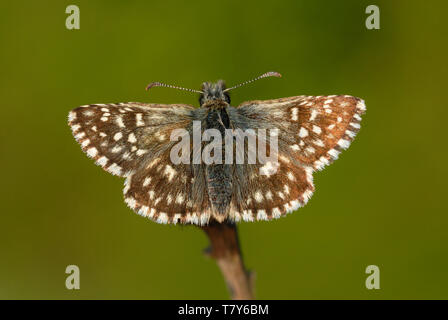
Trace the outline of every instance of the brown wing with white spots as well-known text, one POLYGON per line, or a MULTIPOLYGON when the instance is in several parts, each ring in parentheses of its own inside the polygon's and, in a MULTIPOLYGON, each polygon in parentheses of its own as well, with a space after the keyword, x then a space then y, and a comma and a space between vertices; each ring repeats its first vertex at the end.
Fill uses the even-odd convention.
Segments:
POLYGON ((249 123, 252 127, 267 129, 278 129, 278 161, 275 173, 264 175, 259 174, 260 169, 266 171, 275 165, 269 162, 263 165, 247 165, 247 187, 239 187, 247 190, 239 201, 233 201, 230 216, 232 220, 238 221, 242 219, 247 221, 260 220, 268 220, 280 217, 305 205, 314 192, 313 178, 312 173, 316 170, 320 170, 337 158, 342 149, 347 149, 360 127, 361 116, 365 110, 364 101, 358 98, 347 96, 329 96, 321 97, 300 96, 273 100, 245 102, 236 109, 238 116, 231 117, 235 126, 240 127, 242 123, 249 123))
POLYGON ((156 157, 143 168, 135 174, 127 178, 126 185, 124 192, 125 200, 129 207, 141 215, 149 218, 159 223, 186 224, 194 224, 203 225, 208 223, 211 215, 208 196, 205 187, 205 177, 203 169, 200 165, 181 164, 175 165, 170 161, 169 150, 168 151, 156 157))
POLYGON ((312 169, 300 166, 294 165, 285 157, 281 156, 278 161, 277 171, 271 175, 260 175, 260 168, 262 172, 264 167, 272 165, 269 162, 264 165, 248 165, 247 172, 246 183, 247 187, 243 188, 236 186, 232 200, 229 218, 234 221, 240 221, 269 220, 283 216, 293 211, 306 204, 314 191, 312 169))
POLYGON ((83 150, 107 171, 120 176, 126 177, 125 186, 123 191, 126 204, 140 215, 150 218, 159 223, 187 223, 204 224, 208 222, 210 216, 208 196, 205 190, 205 178, 202 165, 173 164, 170 158, 170 151, 177 142, 170 140, 171 132, 176 129, 183 129, 191 131, 194 107, 187 105, 167 105, 132 103, 93 105, 80 107, 70 112, 69 117, 69 122, 75 137, 81 145, 83 150))
POLYGON ((284 150, 285 154, 290 154, 302 164, 320 170, 326 165, 337 159, 341 151, 348 148, 360 128, 361 117, 366 108, 363 100, 355 97, 344 95, 335 95, 331 96, 300 96, 273 100, 244 102, 238 108, 241 114, 253 119, 261 119, 266 126, 279 129, 279 145, 288 146, 289 150, 284 150))
POLYGON ((73 110, 69 113, 69 124, 76 139, 80 144, 83 151, 105 170, 115 175, 122 176, 127 176, 133 173, 141 165, 150 159, 153 154, 159 152, 169 138, 166 134, 170 129, 184 127, 191 122, 191 113, 194 108, 188 105, 171 105, 131 103, 105 104, 98 104, 82 106, 73 110))

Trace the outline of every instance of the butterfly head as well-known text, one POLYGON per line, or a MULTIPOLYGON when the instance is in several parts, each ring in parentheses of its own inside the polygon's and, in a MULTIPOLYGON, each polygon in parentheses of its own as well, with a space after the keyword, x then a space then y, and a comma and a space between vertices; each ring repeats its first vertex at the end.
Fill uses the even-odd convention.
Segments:
POLYGON ((165 87, 188 91, 193 92, 200 93, 199 102, 201 107, 227 107, 230 103, 230 96, 228 92, 233 89, 243 86, 247 84, 263 78, 272 77, 282 77, 278 72, 267 72, 253 79, 244 82, 230 88, 226 88, 224 80, 220 80, 215 83, 207 82, 203 82, 201 91, 167 84, 159 82, 152 82, 146 87, 146 91, 154 87, 165 87))
POLYGON ((201 93, 199 98, 199 102, 202 107, 206 107, 214 105, 217 103, 224 104, 230 104, 230 97, 229 93, 225 91, 226 87, 225 82, 220 80, 215 83, 205 82, 202 84, 201 93))

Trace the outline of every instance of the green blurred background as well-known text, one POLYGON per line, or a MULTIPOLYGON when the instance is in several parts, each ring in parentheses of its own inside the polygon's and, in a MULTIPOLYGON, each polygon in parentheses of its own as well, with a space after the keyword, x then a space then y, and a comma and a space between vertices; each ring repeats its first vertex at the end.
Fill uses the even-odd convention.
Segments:
POLYGON ((247 100, 276 98, 297 95, 351 94, 365 99, 367 107, 361 131, 352 145, 333 165, 315 174, 316 191, 308 206, 278 221, 239 224, 240 238, 247 266, 256 272, 256 297, 262 299, 383 299, 448 298, 447 169, 447 51, 446 1, 168 1, 85 1, 2 1, 0 8, 1 165, 2 169, 0 231, 0 298, 87 299, 227 299, 228 295, 223 279, 214 261, 205 257, 201 252, 209 243, 199 228, 160 225, 140 217, 127 208, 122 198, 123 180, 104 172, 82 153, 67 124, 68 110, 84 104, 130 101, 197 104, 197 95, 161 88, 145 93, 144 86, 152 81, 162 81, 198 89, 202 81, 224 79, 232 85, 271 70, 283 73, 283 79, 262 80, 233 92, 233 105, 247 100), (65 288, 65 267, 70 264, 79 265, 81 272, 81 290, 70 291, 65 288), (367 30, 365 8, 370 4, 377 4, 381 11, 381 30, 367 30), (67 30, 65 7, 74 3, 80 7, 81 30, 67 30), (379 266, 381 273, 381 290, 367 290, 365 268, 372 264, 379 266))

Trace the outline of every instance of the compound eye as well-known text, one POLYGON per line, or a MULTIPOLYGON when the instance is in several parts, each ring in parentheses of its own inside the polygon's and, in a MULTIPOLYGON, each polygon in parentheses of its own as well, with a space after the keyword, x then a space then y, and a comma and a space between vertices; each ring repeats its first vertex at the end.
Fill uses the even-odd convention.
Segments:
POLYGON ((205 101, 204 93, 203 95, 202 93, 199 97, 199 105, 202 105, 205 101))
POLYGON ((228 92, 224 92, 225 101, 230 104, 230 96, 228 92))

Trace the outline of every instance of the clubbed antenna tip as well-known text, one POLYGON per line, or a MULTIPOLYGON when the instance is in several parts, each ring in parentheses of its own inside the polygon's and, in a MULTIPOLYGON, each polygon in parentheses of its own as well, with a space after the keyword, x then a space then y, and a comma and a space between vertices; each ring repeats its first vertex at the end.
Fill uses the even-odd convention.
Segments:
POLYGON ((232 87, 224 90, 224 92, 240 87, 258 80, 263 78, 272 77, 282 77, 280 73, 271 71, 272 72, 267 72, 251 80, 249 80, 247 81, 232 87))
MULTIPOLYGON (((283 76, 280 73, 276 72, 268 72, 264 74, 265 77, 269 77, 274 76, 272 77, 277 77, 281 78, 283 76)), ((260 76, 261 77, 264 75, 260 76)))

